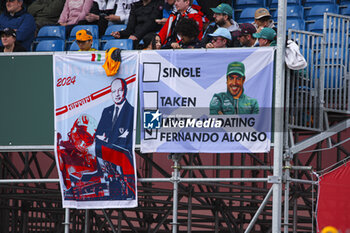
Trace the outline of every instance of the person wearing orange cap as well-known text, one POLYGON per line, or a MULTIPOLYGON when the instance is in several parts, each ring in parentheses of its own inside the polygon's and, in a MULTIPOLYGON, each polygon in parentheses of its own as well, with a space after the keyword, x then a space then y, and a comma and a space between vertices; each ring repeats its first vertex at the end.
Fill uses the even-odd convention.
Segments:
POLYGON ((83 29, 78 31, 77 30, 76 37, 76 42, 80 48, 79 51, 97 51, 96 49, 92 48, 93 38, 92 34, 90 31, 83 29))
POLYGON ((270 18, 272 17, 269 12, 266 8, 260 8, 255 11, 254 19, 255 19, 253 23, 252 23, 256 28, 258 33, 264 28, 266 27, 275 29, 274 21, 270 18))

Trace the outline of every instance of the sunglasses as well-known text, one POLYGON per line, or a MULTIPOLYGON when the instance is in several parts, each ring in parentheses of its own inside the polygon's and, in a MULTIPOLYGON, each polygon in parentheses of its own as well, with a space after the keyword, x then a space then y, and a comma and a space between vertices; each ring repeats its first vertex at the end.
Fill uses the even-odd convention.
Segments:
POLYGON ((219 37, 215 37, 211 40, 214 42, 218 41, 223 40, 223 39, 219 37))
POLYGON ((79 40, 75 41, 79 44, 83 44, 87 42, 88 41, 77 41, 79 40))

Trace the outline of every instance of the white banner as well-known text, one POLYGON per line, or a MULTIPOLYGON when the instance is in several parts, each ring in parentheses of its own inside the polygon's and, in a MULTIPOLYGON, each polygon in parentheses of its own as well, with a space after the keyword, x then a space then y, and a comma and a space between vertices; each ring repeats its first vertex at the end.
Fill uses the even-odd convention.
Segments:
POLYGON ((174 153, 207 152, 223 153, 228 152, 266 152, 270 151, 274 58, 274 48, 269 46, 264 48, 219 49, 197 50, 172 50, 142 51, 140 61, 140 84, 142 129, 141 134, 141 152, 170 152, 174 153))
POLYGON ((137 100, 137 78, 138 56, 137 52, 122 52, 121 56, 122 60, 117 74, 109 78, 102 66, 105 61, 105 51, 93 53, 84 52, 67 54, 59 53, 54 54, 54 83, 55 105, 55 130, 56 160, 58 168, 64 208, 129 208, 137 206, 137 182, 135 158, 134 154, 137 100))

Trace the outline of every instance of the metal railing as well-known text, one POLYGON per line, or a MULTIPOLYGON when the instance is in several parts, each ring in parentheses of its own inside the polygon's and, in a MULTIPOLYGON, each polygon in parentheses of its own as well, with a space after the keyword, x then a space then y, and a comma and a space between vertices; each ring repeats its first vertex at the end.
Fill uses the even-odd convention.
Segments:
POLYGON ((349 81, 350 77, 349 56, 350 17, 325 12, 324 17, 323 33, 317 33, 305 31, 293 30, 289 30, 287 38, 296 41, 300 47, 300 51, 307 61, 308 65, 305 69, 296 71, 287 69, 286 96, 286 120, 290 128, 318 131, 322 131, 326 125, 323 118, 325 112, 334 112, 346 114, 350 113, 349 92, 349 81))

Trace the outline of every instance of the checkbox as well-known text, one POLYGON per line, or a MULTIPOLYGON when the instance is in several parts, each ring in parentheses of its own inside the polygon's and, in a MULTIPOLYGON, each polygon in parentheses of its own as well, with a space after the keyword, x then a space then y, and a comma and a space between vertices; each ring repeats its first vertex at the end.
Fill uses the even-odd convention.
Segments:
POLYGON ((144 62, 143 65, 143 82, 159 82, 160 79, 161 65, 160 63, 154 63, 144 62))
POLYGON ((154 110, 158 109, 158 92, 143 92, 144 104, 144 109, 150 110, 154 110))

